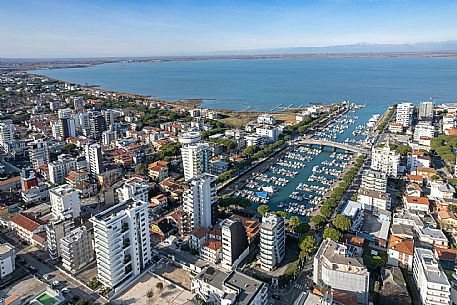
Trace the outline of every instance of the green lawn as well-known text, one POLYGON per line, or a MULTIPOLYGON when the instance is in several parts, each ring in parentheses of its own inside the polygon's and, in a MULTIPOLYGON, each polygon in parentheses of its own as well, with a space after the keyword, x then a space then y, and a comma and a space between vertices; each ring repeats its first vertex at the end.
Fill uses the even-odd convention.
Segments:
POLYGON ((57 301, 57 300, 50 296, 46 293, 44 293, 38 297, 37 300, 44 305, 53 305, 58 302, 57 301))

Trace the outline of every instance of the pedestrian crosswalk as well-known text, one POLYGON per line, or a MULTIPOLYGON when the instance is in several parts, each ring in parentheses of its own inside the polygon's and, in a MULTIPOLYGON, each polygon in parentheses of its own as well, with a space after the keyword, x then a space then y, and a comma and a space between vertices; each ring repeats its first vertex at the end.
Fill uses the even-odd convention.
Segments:
POLYGON ((296 284, 295 283, 294 288, 304 291, 305 290, 307 290, 307 289, 306 285, 302 284, 296 284))

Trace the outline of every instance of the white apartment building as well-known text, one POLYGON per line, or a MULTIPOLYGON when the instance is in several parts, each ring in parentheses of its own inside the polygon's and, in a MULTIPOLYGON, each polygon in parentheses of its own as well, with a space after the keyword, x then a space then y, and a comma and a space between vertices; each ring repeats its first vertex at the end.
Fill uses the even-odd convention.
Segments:
POLYGON ((29 154, 29 158, 34 168, 36 169, 42 165, 47 164, 50 162, 50 157, 48 145, 47 141, 46 141, 42 139, 38 139, 32 141, 28 143, 29 154))
POLYGON ((89 169, 89 172, 92 177, 94 177, 99 174, 103 172, 102 158, 101 151, 101 147, 99 144, 93 143, 95 144, 87 144, 85 147, 85 154, 89 169))
POLYGON ((186 181, 203 174, 209 172, 209 163, 212 154, 211 149, 208 143, 193 143, 185 146, 181 148, 181 153, 183 162, 184 174, 186 181))
POLYGON ((102 212, 91 218, 94 229, 95 249, 99 281, 105 286, 113 288, 118 286, 126 281, 139 275, 151 263, 151 251, 149 225, 148 203, 131 199, 125 202, 120 203, 102 212))
POLYGON ((46 227, 46 241, 50 258, 56 260, 61 256, 61 241, 65 236, 71 232, 71 230, 74 226, 74 220, 67 214, 67 218, 63 218, 51 219, 48 223, 46 227))
POLYGON ((141 181, 143 180, 134 177, 126 180, 122 187, 116 189, 117 195, 118 193, 118 198, 119 202, 123 202, 129 199, 134 198, 140 201, 148 202, 148 198, 149 186, 141 181))
POLYGON ((227 270, 232 270, 236 269, 238 265, 249 253, 249 244, 246 232, 246 229, 241 221, 234 220, 230 219, 226 219, 221 222, 222 241, 221 260, 222 267, 227 270))
POLYGON ((427 305, 446 305, 450 304, 450 294, 451 286, 446 276, 431 250, 419 248, 415 248, 413 263, 413 275, 417 288, 418 288, 422 304, 427 305))
POLYGON ((359 187, 375 191, 382 192, 386 192, 387 188, 387 175, 384 173, 376 170, 371 169, 367 170, 364 170, 362 174, 361 186, 359 187))
POLYGON ((397 105, 396 122, 402 124, 403 127, 409 127, 412 125, 415 107, 412 103, 402 103, 397 105))
POLYGON ((6 144, 10 143, 14 141, 14 132, 15 130, 14 125, 11 120, 10 122, 9 120, 7 121, 0 122, 0 146, 5 149, 6 144))
POLYGON ((210 228, 212 224, 212 207, 216 200, 216 176, 208 174, 203 174, 203 175, 195 177, 188 181, 189 188, 184 191, 183 196, 183 209, 187 216, 189 229, 192 230, 198 227, 210 228))
POLYGON ((67 184, 63 184, 63 185, 50 189, 49 192, 53 219, 63 219, 68 218, 72 219, 76 218, 80 216, 81 206, 80 201, 79 194, 76 190, 72 188, 67 184))
POLYGON ((92 243, 93 239, 93 235, 86 226, 80 226, 70 231, 64 238, 60 240, 60 248, 62 260, 62 264, 63 268, 72 273, 75 273, 93 261, 94 257, 94 251, 92 243))
POLYGON ((435 137, 435 127, 431 122, 425 121, 427 122, 419 122, 415 127, 413 137, 415 141, 419 140, 423 137, 430 138, 430 139, 435 137))
POLYGON ((0 245, 0 281, 3 281, 3 279, 12 273, 15 269, 15 258, 16 256, 15 247, 8 243, 4 243, 0 245))
POLYGON ((267 138, 269 142, 274 142, 278 140, 278 137, 280 133, 280 131, 277 127, 271 126, 261 126, 256 128, 256 134, 262 137, 267 138))
POLYGON ((61 184, 65 182, 66 175, 71 171, 77 169, 77 160, 69 155, 62 154, 58 156, 58 160, 48 163, 49 177, 49 181, 56 185, 61 184))
POLYGON ((442 123, 442 131, 444 134, 444 131, 448 129, 452 129, 457 127, 456 117, 455 114, 447 114, 443 116, 442 123))
POLYGON ((423 152, 412 152, 407 154, 407 169, 411 172, 416 171, 417 167, 430 167, 431 163, 431 159, 428 155, 427 157, 423 152))
POLYGON ((108 147, 118 138, 117 131, 112 131, 108 130, 102 132, 102 141, 103 145, 108 147))
POLYGON ((452 199, 455 193, 455 189, 451 184, 444 182, 439 181, 437 182, 432 182, 431 180, 430 185, 430 194, 433 198, 440 199, 452 199))
POLYGON ((276 119, 274 115, 270 114, 262 114, 258 116, 257 121, 260 124, 267 124, 272 125, 276 124, 276 119))
POLYGON ((419 111, 419 119, 422 120, 429 120, 433 119, 434 113, 434 103, 431 101, 422 101, 424 102, 420 102, 419 111))
POLYGON ((371 169, 375 170, 392 177, 398 177, 398 172, 400 161, 400 154, 395 151, 390 149, 389 142, 382 147, 373 147, 372 152, 372 156, 371 169))
POLYGON ((178 139, 179 143, 184 146, 184 145, 195 144, 200 142, 201 140, 201 133, 198 131, 187 131, 189 132, 184 132, 179 134, 178 139))
POLYGON ((245 139, 246 145, 247 147, 255 145, 255 146, 259 146, 261 143, 261 136, 253 134, 247 134, 244 139, 245 139))
POLYGON ((285 255, 285 238, 284 219, 276 214, 271 213, 267 213, 262 219, 261 227, 260 232, 260 258, 261 268, 270 271, 272 270, 281 262, 285 255))
POLYGON ((333 290, 339 291, 350 292, 354 293, 357 297, 358 304, 368 304, 369 283, 370 273, 364 265, 361 257, 356 257, 352 256, 348 246, 335 242, 330 239, 326 239, 321 244, 314 258, 313 265, 313 282, 318 283, 322 282, 326 285, 331 286, 333 290))
POLYGON ((389 210, 391 205, 390 204, 390 197, 388 193, 384 191, 385 192, 376 191, 366 188, 360 187, 358 192, 357 199, 358 202, 362 203, 363 208, 367 210, 374 211, 385 210, 389 210))
POLYGON ((266 284, 243 273, 236 271, 228 273, 218 270, 212 267, 205 267, 192 281, 191 288, 191 292, 197 295, 203 300, 205 304, 224 305, 262 305, 267 304, 268 292, 268 288, 266 284))

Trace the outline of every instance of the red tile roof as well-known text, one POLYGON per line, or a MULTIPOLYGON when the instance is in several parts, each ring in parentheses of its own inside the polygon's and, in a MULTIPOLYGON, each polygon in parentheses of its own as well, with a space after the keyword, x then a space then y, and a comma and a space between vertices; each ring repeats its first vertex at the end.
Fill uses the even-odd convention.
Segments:
POLYGON ((44 225, 47 223, 27 213, 18 213, 11 217, 11 221, 21 227, 27 230, 28 231, 32 232, 37 229, 40 225, 44 225))
POLYGON ((402 239, 396 236, 392 235, 389 242, 389 249, 390 249, 403 253, 410 255, 414 255, 414 241, 411 239, 402 239))
POLYGON ((202 227, 196 227, 190 234, 200 239, 206 236, 209 232, 210 231, 206 228, 202 227))

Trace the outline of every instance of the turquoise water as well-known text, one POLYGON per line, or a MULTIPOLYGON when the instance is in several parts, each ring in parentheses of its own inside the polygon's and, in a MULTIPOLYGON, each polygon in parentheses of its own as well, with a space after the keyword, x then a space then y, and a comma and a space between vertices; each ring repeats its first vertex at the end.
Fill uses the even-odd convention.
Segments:
POLYGON ((297 106, 311 102, 338 102, 345 99, 357 103, 366 103, 373 112, 383 112, 388 105, 406 100, 417 102, 436 96, 437 102, 457 101, 457 59, 439 58, 398 58, 392 59, 355 58, 351 59, 311 59, 289 60, 236 60, 186 61, 139 63, 121 63, 107 64, 84 68, 49 70, 38 70, 34 72, 55 78, 82 84, 88 83, 100 84, 102 88, 147 95, 172 101, 188 98, 206 98, 203 107, 233 109, 239 110, 250 108, 256 110, 267 111, 280 104, 297 106))

